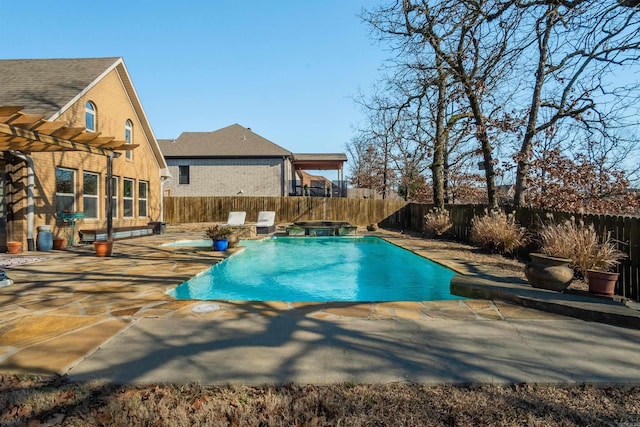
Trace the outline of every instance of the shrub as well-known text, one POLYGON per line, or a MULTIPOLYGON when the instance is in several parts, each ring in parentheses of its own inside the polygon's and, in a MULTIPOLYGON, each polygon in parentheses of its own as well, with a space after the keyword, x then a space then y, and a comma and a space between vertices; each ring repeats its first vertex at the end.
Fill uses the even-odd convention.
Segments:
POLYGON ((445 234, 449 230, 451 229, 453 225, 450 219, 449 211, 445 209, 433 208, 424 217, 424 229, 425 233, 429 236, 434 236, 439 237, 445 234))
POLYGON ((584 277, 586 270, 593 269, 607 271, 612 269, 620 262, 618 261, 627 255, 617 249, 615 241, 611 237, 610 232, 604 232, 600 237, 592 224, 586 225, 581 221, 577 224, 574 218, 560 223, 552 221, 542 226, 538 234, 538 238, 541 246, 540 251, 548 255, 572 259, 571 266, 584 277))
POLYGON ((474 217, 471 222, 471 231, 470 238, 472 243, 490 252, 503 254, 512 253, 526 243, 527 239, 526 229, 518 225, 513 214, 508 215, 501 211, 494 210, 481 217, 474 217))
POLYGON ((222 227, 217 224, 209 227, 205 229, 205 233, 209 238, 214 239, 222 239, 227 237, 232 234, 233 234, 233 230, 227 227, 222 227))

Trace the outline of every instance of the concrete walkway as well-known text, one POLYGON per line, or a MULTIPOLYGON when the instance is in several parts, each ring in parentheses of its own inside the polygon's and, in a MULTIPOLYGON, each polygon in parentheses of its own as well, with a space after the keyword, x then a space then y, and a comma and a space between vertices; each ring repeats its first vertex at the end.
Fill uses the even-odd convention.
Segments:
MULTIPOLYGON (((8 268, 7 273, 16 283, 0 289, 0 372, 67 373, 75 380, 96 379, 119 383, 186 382, 194 381, 211 384, 314 383, 354 382, 361 383, 412 381, 423 383, 529 382, 542 383, 640 383, 640 330, 580 320, 500 301, 499 295, 489 299, 437 302, 294 304, 274 302, 224 302, 176 301, 163 293, 223 258, 225 254, 161 247, 160 243, 186 238, 201 238, 202 234, 170 229, 168 234, 115 242, 112 258, 95 258, 89 245, 60 252, 25 254, 49 258, 8 268)), ((513 289, 532 290, 516 278, 464 260, 431 253, 432 257, 459 270, 472 285, 493 276, 497 283, 512 283, 513 289)), ((385 238, 420 253, 420 240, 387 232, 385 238)), ((638 312, 619 303, 616 307, 632 317, 638 312)), ((557 293, 542 294, 538 299, 557 300, 557 293)), ((599 311, 598 299, 589 303, 592 311, 599 311)))

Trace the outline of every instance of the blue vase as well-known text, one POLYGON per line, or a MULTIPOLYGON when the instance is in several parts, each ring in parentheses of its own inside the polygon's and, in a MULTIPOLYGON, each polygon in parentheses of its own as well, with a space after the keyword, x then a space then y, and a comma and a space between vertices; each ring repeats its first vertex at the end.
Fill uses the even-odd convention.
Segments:
POLYGON ((215 239, 213 244, 214 250, 219 251, 223 251, 227 250, 228 246, 228 241, 225 237, 224 239, 215 239))
POLYGON ((36 241, 37 251, 51 251, 53 246, 53 236, 51 231, 49 231, 49 226, 42 226, 38 228, 38 232, 36 241))

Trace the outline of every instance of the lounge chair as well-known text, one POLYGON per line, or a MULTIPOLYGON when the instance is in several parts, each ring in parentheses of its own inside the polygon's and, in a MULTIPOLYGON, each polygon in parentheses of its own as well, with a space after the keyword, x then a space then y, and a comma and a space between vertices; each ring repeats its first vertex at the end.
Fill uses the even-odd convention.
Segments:
POLYGON ((275 232, 275 211, 261 211, 259 213, 256 225, 256 230, 257 234, 266 234, 275 232))
POLYGON ((242 211, 231 211, 229 213, 227 221, 223 226, 240 226, 244 225, 246 216, 246 212, 242 211))

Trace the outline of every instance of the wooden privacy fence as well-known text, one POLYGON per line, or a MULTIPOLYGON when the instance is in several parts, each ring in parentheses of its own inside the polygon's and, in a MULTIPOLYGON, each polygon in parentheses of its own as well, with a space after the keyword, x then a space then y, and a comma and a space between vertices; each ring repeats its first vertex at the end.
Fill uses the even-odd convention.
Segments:
MULTIPOLYGON (((518 223, 522 226, 533 232, 538 228, 543 221, 548 221, 551 215, 555 221, 561 221, 572 217, 577 221, 582 221, 586 224, 593 224, 595 228, 601 235, 610 231, 611 238, 617 241, 618 249, 627 255, 617 267, 617 271, 620 275, 615 293, 640 302, 640 217, 634 216, 583 214, 527 208, 522 208, 515 210, 507 208, 509 212, 513 212, 518 223)), ((486 207, 481 205, 447 205, 453 225, 453 233, 458 240, 468 242, 471 228, 471 219, 475 216, 485 215, 486 207)), ((395 216, 401 220, 396 226, 420 232, 424 230, 424 217, 434 205, 428 204, 411 203, 395 216)))
POLYGON ((398 216, 405 213, 402 209, 408 202, 365 199, 331 198, 313 197, 256 197, 232 196, 228 197, 164 197, 164 222, 172 223, 225 222, 230 211, 246 211, 246 222, 256 222, 259 211, 276 211, 276 223, 290 223, 306 220, 338 220, 347 221, 354 225, 363 226, 374 223, 382 223, 388 227, 394 227, 404 221, 398 216))

